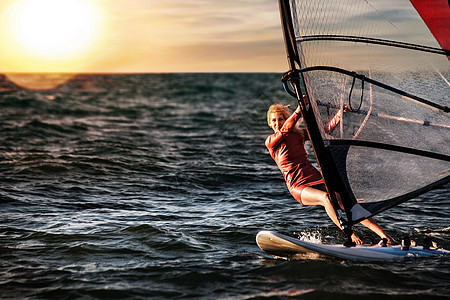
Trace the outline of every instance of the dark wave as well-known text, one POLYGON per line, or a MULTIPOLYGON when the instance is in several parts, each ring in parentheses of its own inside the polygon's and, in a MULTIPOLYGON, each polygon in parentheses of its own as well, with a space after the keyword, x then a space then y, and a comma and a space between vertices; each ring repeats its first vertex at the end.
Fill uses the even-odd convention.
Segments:
MULTIPOLYGON (((53 90, 35 91, 19 89, 0 95, 0 203, 2 211, 0 218, 0 297, 40 299, 53 298, 196 298, 279 299, 296 297, 309 298, 406 298, 412 295, 428 299, 441 298, 449 294, 447 281, 449 266, 444 258, 418 260, 412 259, 388 265, 334 261, 278 261, 258 249, 254 237, 259 230, 268 229, 316 239, 326 243, 342 243, 343 235, 319 207, 301 207, 287 191, 282 175, 270 157, 264 145, 265 138, 270 132, 265 119, 266 107, 275 102, 296 105, 281 87, 278 74, 138 74, 133 75, 78 75, 53 90)), ((407 236, 415 237, 420 243, 427 237, 433 237, 445 248, 450 248, 449 189, 447 185, 377 216, 378 222, 397 239, 407 236)), ((364 227, 356 226, 355 230, 361 235, 369 233, 364 227)))

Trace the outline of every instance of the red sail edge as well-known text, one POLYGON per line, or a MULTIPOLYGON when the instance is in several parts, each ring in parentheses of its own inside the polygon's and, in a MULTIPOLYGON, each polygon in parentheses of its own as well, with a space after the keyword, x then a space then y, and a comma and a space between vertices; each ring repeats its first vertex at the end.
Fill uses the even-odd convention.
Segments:
POLYGON ((446 50, 450 50, 450 4, 449 0, 409 0, 413 5, 422 18, 429 29, 442 48, 446 50))

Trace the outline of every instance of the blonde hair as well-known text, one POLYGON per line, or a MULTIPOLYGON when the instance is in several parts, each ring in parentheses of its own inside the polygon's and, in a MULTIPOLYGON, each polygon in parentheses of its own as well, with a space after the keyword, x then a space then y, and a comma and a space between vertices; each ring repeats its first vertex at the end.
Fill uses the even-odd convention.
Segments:
MULTIPOLYGON (((269 127, 271 127, 271 123, 270 116, 272 113, 280 113, 286 120, 290 117, 291 113, 288 109, 287 106, 280 104, 274 104, 269 107, 269 108, 267 112, 267 120, 269 127)), ((292 130, 297 133, 301 136, 303 141, 305 140, 304 131, 299 128, 298 124, 300 124, 303 120, 304 119, 300 118, 292 130)))
POLYGON ((267 121, 270 128, 271 121, 270 120, 270 115, 273 113, 281 113, 285 119, 288 119, 291 114, 288 110, 287 107, 281 104, 274 104, 270 106, 267 112, 267 121))

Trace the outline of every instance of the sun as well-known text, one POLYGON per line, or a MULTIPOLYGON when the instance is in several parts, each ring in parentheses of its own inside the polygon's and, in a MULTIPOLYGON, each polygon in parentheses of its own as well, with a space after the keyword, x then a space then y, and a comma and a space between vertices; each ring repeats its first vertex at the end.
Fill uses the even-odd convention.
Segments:
POLYGON ((100 7, 91 0, 15 0, 10 3, 1 15, 2 21, 3 34, 6 38, 9 55, 21 67, 17 69, 24 69, 28 68, 33 72, 39 71, 44 72, 50 71, 55 72, 63 71, 74 67, 96 47, 102 39, 102 32, 104 28, 104 14, 100 7))
POLYGON ((21 2, 22 8, 17 14, 13 24, 18 41, 23 47, 33 51, 36 55, 45 56, 67 56, 72 55, 87 47, 94 37, 95 31, 90 30, 95 27, 96 17, 96 13, 92 7, 87 1, 73 0, 25 0, 21 2))

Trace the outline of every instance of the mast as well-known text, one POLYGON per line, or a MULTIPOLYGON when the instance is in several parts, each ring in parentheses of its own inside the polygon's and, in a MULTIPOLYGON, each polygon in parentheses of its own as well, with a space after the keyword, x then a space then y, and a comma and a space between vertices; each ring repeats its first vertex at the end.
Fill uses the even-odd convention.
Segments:
POLYGON ((288 71, 283 79, 290 82, 295 92, 297 100, 301 109, 306 129, 309 135, 311 144, 325 183, 326 188, 341 225, 347 238, 346 243, 351 241, 350 237, 352 233, 351 224, 348 220, 352 220, 351 215, 351 210, 353 203, 339 175, 329 149, 325 144, 323 139, 313 110, 310 104, 305 102, 302 96, 308 96, 305 82, 302 74, 296 70, 302 67, 300 61, 295 37, 289 0, 279 0, 279 6, 283 31, 287 57, 290 71, 288 71), (335 192, 339 193, 347 215, 347 220, 342 215, 335 192))

